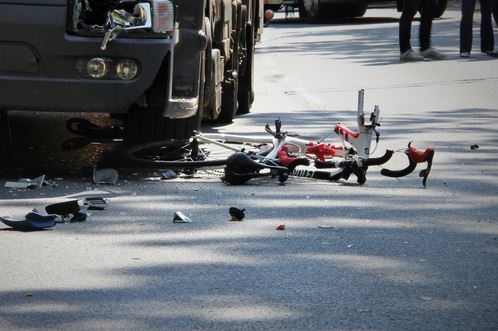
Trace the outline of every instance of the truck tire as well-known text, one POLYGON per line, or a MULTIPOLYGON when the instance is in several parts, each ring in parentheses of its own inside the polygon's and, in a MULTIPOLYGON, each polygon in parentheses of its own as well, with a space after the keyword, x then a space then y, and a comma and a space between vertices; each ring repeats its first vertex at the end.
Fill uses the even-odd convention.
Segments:
MULTIPOLYGON (((243 38, 245 38, 244 45, 245 52, 243 53, 244 59, 243 64, 240 69, 238 97, 238 107, 237 114, 245 114, 249 113, 254 99, 253 79, 254 69, 254 54, 255 50, 254 35, 254 26, 251 24, 246 24, 243 33, 243 38)), ((247 13, 243 17, 243 22, 247 21, 247 13)))
POLYGON ((204 74, 200 79, 200 97, 199 108, 195 116, 183 119, 172 119, 163 117, 163 105, 167 102, 166 97, 165 78, 167 65, 165 60, 152 86, 146 93, 146 100, 145 104, 136 103, 130 107, 124 120, 124 128, 125 134, 124 141, 125 145, 171 139, 184 139, 189 138, 194 130, 199 130, 201 121, 204 83, 204 74))
POLYGON ((136 104, 131 107, 126 116, 125 121, 125 145, 171 139, 184 139, 190 137, 193 131, 199 129, 198 115, 184 119, 174 119, 164 118, 162 113, 163 111, 162 107, 141 107, 136 104))
POLYGON ((226 62, 224 80, 222 84, 222 104, 220 113, 218 119, 219 123, 231 123, 237 112, 238 106, 239 65, 239 59, 241 32, 243 27, 242 22, 242 9, 247 6, 237 5, 236 23, 234 27, 233 37, 232 54, 230 61, 226 62))
POLYGON ((264 5, 264 9, 265 11, 269 9, 270 10, 275 11, 273 12, 278 12, 282 7, 281 3, 280 5, 264 5))
MULTIPOLYGON (((434 18, 440 18, 444 13, 447 7, 447 1, 449 0, 436 0, 436 4, 434 12, 434 18)), ((401 0, 397 0, 396 5, 397 3, 397 9, 400 13, 403 9, 403 1, 401 0)), ((419 12, 420 13, 421 13, 423 9, 421 5, 419 12)))
POLYGON ((349 17, 362 17, 366 12, 368 7, 368 3, 366 2, 358 2, 360 3, 355 3, 350 6, 349 11, 349 17))
POLYGON ((434 14, 434 18, 440 18, 444 13, 447 7, 447 0, 436 0, 437 4, 436 9, 434 14))
POLYGON ((306 19, 312 22, 319 22, 323 21, 326 17, 325 10, 325 5, 321 4, 320 0, 302 0, 300 3, 300 7, 299 11, 304 13, 306 19))

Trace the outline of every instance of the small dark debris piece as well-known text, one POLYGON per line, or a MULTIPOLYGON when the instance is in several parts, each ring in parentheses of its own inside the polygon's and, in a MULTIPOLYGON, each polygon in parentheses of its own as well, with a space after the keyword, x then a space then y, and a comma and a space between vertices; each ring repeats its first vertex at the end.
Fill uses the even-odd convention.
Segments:
POLYGON ((234 207, 230 207, 229 209, 229 213, 231 216, 231 221, 242 221, 245 217, 245 212, 244 214, 245 209, 241 209, 234 207))
POLYGON ((87 220, 88 214, 82 212, 78 212, 73 215, 73 216, 70 220, 71 223, 76 222, 83 222, 87 220))
POLYGON ((479 145, 475 144, 471 145, 470 148, 471 150, 475 150, 479 148, 479 145))
POLYGON ((276 229, 276 230, 280 230, 281 231, 286 230, 286 226, 283 224, 279 225, 278 225, 276 229))

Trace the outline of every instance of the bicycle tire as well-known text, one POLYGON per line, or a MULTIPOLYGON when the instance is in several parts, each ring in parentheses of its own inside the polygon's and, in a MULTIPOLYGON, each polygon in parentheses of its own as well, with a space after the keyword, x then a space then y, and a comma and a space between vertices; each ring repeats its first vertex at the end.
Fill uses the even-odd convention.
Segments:
MULTIPOLYGON (((227 164, 227 160, 235 151, 210 143, 204 143, 193 138, 189 140, 166 140, 129 146, 124 149, 122 154, 125 160, 137 165, 149 167, 162 167, 180 169, 221 168, 227 164)), ((239 146, 238 150, 250 153, 257 153, 259 148, 255 147, 249 150, 249 145, 241 142, 223 141, 221 145, 230 146, 239 146)))

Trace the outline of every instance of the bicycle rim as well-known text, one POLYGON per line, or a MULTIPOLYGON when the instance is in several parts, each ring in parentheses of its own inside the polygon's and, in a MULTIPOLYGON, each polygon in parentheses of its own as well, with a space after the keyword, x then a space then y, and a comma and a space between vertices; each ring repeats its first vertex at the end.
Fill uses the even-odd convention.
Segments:
POLYGON ((260 146, 251 145, 239 142, 220 142, 222 146, 211 143, 200 141, 196 139, 191 139, 188 141, 178 141, 174 140, 162 141, 132 146, 126 148, 123 153, 125 158, 135 164, 150 167, 159 167, 179 169, 212 169, 221 168, 226 165, 228 157, 235 152, 233 149, 249 153, 256 153, 260 152, 260 146))

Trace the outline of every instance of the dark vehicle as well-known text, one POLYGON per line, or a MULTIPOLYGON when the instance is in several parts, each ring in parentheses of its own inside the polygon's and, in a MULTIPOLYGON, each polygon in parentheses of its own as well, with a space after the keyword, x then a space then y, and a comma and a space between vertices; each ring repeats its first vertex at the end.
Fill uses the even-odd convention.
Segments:
POLYGON ((254 46, 262 31, 263 0, 0 0, 0 109, 4 117, 8 110, 109 113, 123 119, 125 138, 130 143, 188 136, 199 125, 202 118, 230 122, 236 114, 249 112, 254 97, 253 84, 254 46))
MULTIPOLYGON (((325 21, 332 18, 345 17, 362 17, 366 12, 370 3, 380 2, 385 0, 279 0, 267 0, 266 8, 267 8, 277 11, 284 5, 298 8, 300 17, 315 22, 325 21)), ((437 0, 437 8, 434 17, 441 17, 445 12, 447 5, 447 0, 437 0)), ((398 11, 402 11, 403 0, 396 0, 396 3, 398 11)))

